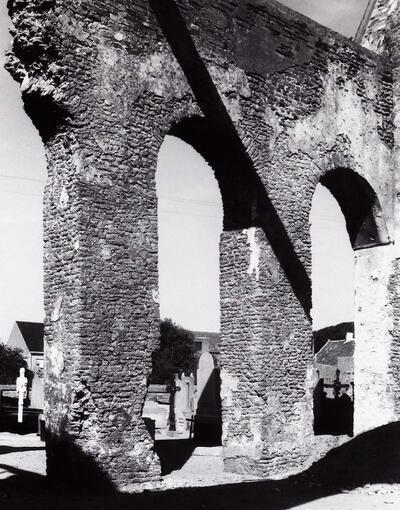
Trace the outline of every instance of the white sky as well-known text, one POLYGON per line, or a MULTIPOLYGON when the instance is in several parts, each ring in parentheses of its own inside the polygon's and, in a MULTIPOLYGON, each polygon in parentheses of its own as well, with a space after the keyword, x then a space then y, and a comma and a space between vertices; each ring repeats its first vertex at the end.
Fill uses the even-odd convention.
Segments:
POLYGON ((158 221, 159 231, 159 281, 160 315, 164 318, 171 318, 176 322, 189 329, 208 331, 218 331, 220 318, 219 295, 219 239, 222 228, 223 211, 221 197, 217 182, 211 169, 199 154, 187 144, 177 138, 168 136, 160 149, 156 178, 159 207, 158 221))
POLYGON ((301 13, 330 28, 349 37, 353 37, 357 30, 359 23, 366 8, 368 0, 278 0, 283 4, 301 13))
POLYGON ((344 217, 336 200, 324 186, 318 184, 313 199, 312 209, 310 217, 311 229, 312 251, 313 308, 312 310, 313 326, 315 330, 342 322, 349 322, 354 320, 354 267, 355 257, 346 228, 344 217))
MULTIPOLYGON (((210 169, 195 152, 180 141, 170 139, 162 148, 159 173, 167 178, 157 180, 160 192, 160 284, 161 316, 169 316, 188 328, 203 330, 217 330, 219 326, 218 285, 218 235, 222 219, 219 191, 210 169)), ((42 196, 46 175, 44 152, 38 133, 23 110, 19 87, 3 68, 4 59, 3 55, 11 40, 7 30, 9 21, 6 10, 6 0, 0 0, 0 238, 0 339, 6 342, 14 320, 43 321, 42 264, 42 196)), ((347 35, 354 35, 367 0, 282 0, 283 3, 347 35)), ((319 327, 348 319, 351 299, 341 296, 337 289, 343 294, 346 285, 339 282, 345 273, 349 277, 349 270, 339 272, 333 280, 337 283, 335 291, 332 283, 321 282, 320 308, 314 308, 314 323, 319 327)), ((344 230, 338 225, 333 206, 331 213, 326 197, 321 199, 325 207, 323 217, 333 214, 336 219, 324 226, 315 220, 314 225, 324 240, 318 243, 320 253, 314 255, 324 260, 339 243, 339 235, 344 230), (323 234, 330 225, 336 227, 335 236, 323 238, 323 234), (328 247, 334 237, 333 247, 328 247)), ((332 274, 332 258, 329 271, 320 270, 321 274, 332 274)))
POLYGON ((11 39, 8 33, 8 19, 5 0, 1 0, 0 11, 0 186, 0 340, 7 341, 14 320, 43 321, 43 298, 42 283, 43 277, 42 258, 42 198, 46 172, 43 146, 36 130, 23 110, 19 87, 4 68, 4 53, 11 39))

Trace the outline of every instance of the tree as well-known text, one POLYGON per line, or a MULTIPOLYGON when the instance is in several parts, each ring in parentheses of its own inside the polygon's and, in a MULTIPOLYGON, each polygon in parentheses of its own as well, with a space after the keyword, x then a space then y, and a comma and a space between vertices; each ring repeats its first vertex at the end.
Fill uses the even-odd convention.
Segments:
POLYGON ((0 384, 15 384, 16 380, 19 375, 19 368, 25 368, 25 374, 29 381, 32 374, 30 370, 28 370, 26 361, 22 354, 22 350, 17 348, 12 348, 1 343, 0 344, 0 384))
POLYGON ((161 384, 170 383, 174 378, 176 373, 184 373, 189 374, 195 371, 197 364, 197 360, 195 356, 194 337, 191 332, 173 323, 171 319, 166 319, 160 322, 160 348, 152 354, 152 373, 150 379, 150 383, 161 384))

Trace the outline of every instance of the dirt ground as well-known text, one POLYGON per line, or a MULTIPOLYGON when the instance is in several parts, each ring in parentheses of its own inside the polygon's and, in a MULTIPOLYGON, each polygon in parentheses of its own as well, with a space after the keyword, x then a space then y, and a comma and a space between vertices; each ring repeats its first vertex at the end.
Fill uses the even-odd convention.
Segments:
MULTIPOLYGON (((357 484, 352 488, 342 487, 338 484, 328 485, 313 477, 295 476, 285 480, 269 481, 224 473, 219 448, 196 447, 180 469, 167 474, 157 489, 136 494, 127 494, 107 491, 103 493, 99 486, 96 491, 78 491, 73 488, 52 487, 45 479, 45 446, 35 434, 19 435, 5 432, 0 434, 0 510, 11 510, 79 510, 157 509, 236 510, 250 509, 277 510, 289 509, 306 510, 365 510, 400 509, 400 484, 394 479, 387 482, 357 484)), ((371 463, 378 460, 372 452, 371 463)), ((322 463, 318 472, 324 471, 322 463)))

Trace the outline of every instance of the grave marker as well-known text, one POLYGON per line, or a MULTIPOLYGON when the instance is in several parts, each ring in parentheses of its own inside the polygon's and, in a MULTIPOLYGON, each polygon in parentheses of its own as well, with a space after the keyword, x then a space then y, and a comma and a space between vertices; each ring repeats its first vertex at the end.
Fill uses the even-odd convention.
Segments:
POLYGON ((25 376, 25 370, 24 368, 20 368, 20 374, 18 378, 16 380, 16 389, 18 396, 18 423, 22 423, 23 419, 23 401, 26 393, 27 387, 27 379, 25 376))

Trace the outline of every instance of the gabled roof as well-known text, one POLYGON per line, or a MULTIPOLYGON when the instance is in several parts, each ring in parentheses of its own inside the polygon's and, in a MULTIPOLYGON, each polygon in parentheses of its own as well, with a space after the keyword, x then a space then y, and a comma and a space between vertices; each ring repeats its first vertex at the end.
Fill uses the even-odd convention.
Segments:
POLYGON ((335 340, 333 341, 329 340, 321 349, 316 356, 316 363, 325 365, 338 366, 338 358, 346 358, 354 356, 354 350, 355 344, 354 340, 335 340))
POLYGON ((313 332, 314 346, 314 353, 318 353, 321 348, 326 344, 328 340, 346 340, 346 334, 350 333, 354 334, 354 322, 344 322, 342 323, 330 326, 324 328, 313 332))
POLYGON ((21 333, 30 352, 44 352, 44 324, 42 323, 30 322, 18 321, 16 322, 21 333))

